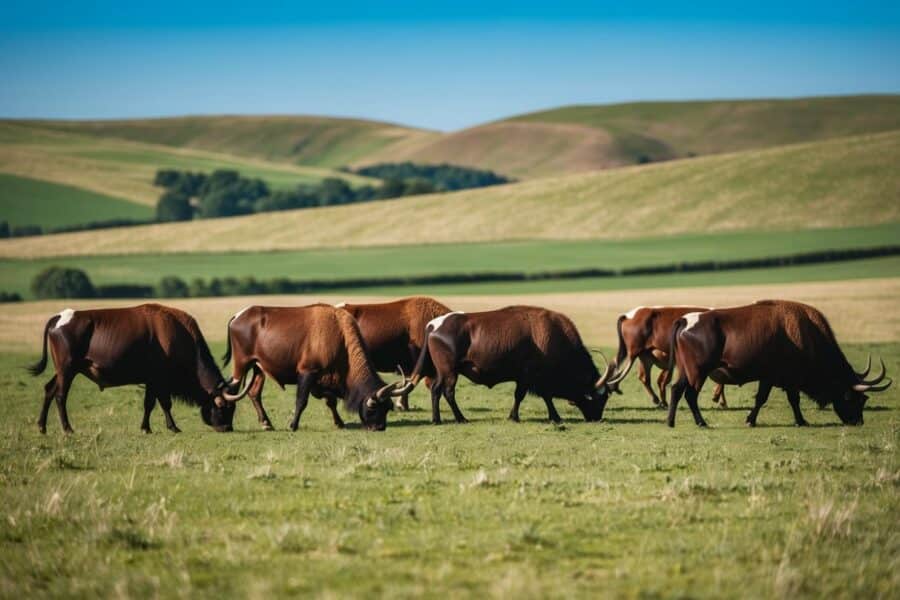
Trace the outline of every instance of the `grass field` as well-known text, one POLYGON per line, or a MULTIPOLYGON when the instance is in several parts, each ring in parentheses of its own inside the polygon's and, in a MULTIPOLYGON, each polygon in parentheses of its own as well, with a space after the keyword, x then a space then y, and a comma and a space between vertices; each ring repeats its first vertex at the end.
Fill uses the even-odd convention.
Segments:
MULTIPOLYGON (((507 423, 511 392, 507 384, 488 391, 462 382, 457 397, 471 424, 430 426, 421 389, 413 395, 414 412, 392 415, 385 434, 364 433, 347 414, 348 430, 334 431, 320 401, 311 402, 297 433, 286 431, 293 393, 267 390, 264 400, 278 432, 260 432, 248 404, 238 408, 235 434, 216 434, 203 429, 195 409, 176 404, 175 417, 184 434, 166 432, 159 411, 154 414, 152 436, 139 433, 141 394, 132 387, 100 392, 80 379, 72 388, 68 410, 77 434, 63 437, 53 416, 47 437, 35 430, 42 381, 17 368, 34 355, 0 355, 0 399, 5 415, 0 427, 0 555, 0 588, 4 596, 267 596, 291 594, 442 597, 456 593, 498 597, 719 597, 738 594, 755 597, 896 597, 900 591, 900 494, 900 412, 896 387, 870 399, 864 427, 842 428, 833 412, 802 403, 811 428, 795 429, 783 394, 774 393, 755 430, 743 425, 753 387, 730 390, 728 411, 709 407, 707 389, 700 401, 711 429, 697 430, 683 409, 677 428, 670 431, 631 377, 609 406, 604 424, 585 424, 562 401, 563 427, 546 424, 542 403, 532 398, 523 403, 523 424, 507 423)), ((900 344, 846 346, 850 359, 859 363, 870 350, 884 357, 890 373, 900 371, 900 344)))
POLYGON ((260 159, 244 158, 204 151, 176 148, 116 139, 103 139, 84 134, 49 130, 22 121, 0 121, 0 172, 70 186, 140 204, 155 205, 161 191, 151 184, 156 171, 161 168, 172 168, 210 172, 216 169, 236 169, 246 176, 262 178, 274 188, 288 188, 303 183, 312 183, 331 176, 343 177, 354 183, 363 183, 371 180, 322 168, 271 163, 260 159))
POLYGON ((39 225, 46 228, 78 224, 91 220, 101 220, 121 218, 138 219, 151 219, 155 213, 150 207, 70 186, 54 184, 44 181, 0 173, 0 220, 6 221, 13 225, 39 225))
MULTIPOLYGON (((0 290, 15 291, 27 296, 31 280, 38 272, 52 265, 84 269, 95 284, 132 283, 156 285, 163 276, 176 275, 184 279, 251 276, 261 279, 281 278, 339 280, 377 275, 381 277, 488 272, 535 272, 592 268, 626 268, 711 260, 725 260, 768 257, 832 249, 864 248, 896 244, 900 238, 900 223, 869 227, 778 232, 743 232, 723 234, 704 234, 616 241, 550 241, 386 247, 258 253, 183 254, 55 257, 35 260, 0 259, 0 290)), ((857 264, 809 266, 791 270, 789 275, 781 275, 775 269, 707 275, 715 281, 719 276, 736 281, 815 277, 818 272, 823 279, 900 275, 900 260, 880 259, 857 264)), ((471 293, 483 293, 499 285, 525 291, 536 285, 541 289, 617 289, 661 281, 677 285, 683 274, 610 280, 599 279, 492 284, 477 284, 471 293)), ((454 285, 439 289, 464 289, 469 286, 454 285)), ((690 285, 700 278, 693 276, 690 285)))
POLYGON ((73 234, 0 243, 0 257, 36 258, 46 256, 137 253, 249 251, 523 240, 621 239, 703 232, 708 233, 744 230, 787 230, 863 226, 900 222, 900 172, 896 168, 896 158, 900 153, 900 132, 896 132, 650 165, 554 179, 546 179, 447 194, 438 194, 358 205, 281 212, 242 217, 73 234))

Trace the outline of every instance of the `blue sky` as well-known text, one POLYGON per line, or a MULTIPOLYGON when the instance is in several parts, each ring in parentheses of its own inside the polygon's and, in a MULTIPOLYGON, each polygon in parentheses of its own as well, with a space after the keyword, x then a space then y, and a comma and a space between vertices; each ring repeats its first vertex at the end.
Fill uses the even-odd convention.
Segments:
POLYGON ((637 8, 616 4, 565 2, 496 4, 464 1, 448 3, 304 3, 258 1, 252 3, 159 1, 150 4, 115 2, 0 2, 0 117, 102 118, 204 114, 322 114, 372 118, 446 130, 455 129, 523 112, 566 104, 616 102, 634 100, 758 97, 900 92, 900 3, 759 2, 737 9, 715 1, 689 4, 644 2, 637 8))

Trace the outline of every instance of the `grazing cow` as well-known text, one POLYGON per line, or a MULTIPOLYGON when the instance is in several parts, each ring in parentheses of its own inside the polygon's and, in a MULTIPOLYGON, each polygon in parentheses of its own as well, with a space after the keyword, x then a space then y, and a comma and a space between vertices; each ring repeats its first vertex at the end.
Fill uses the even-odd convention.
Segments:
POLYGON ((566 316, 543 308, 524 306, 511 306, 500 310, 472 313, 451 312, 428 323, 426 340, 409 383, 415 386, 425 369, 433 369, 435 377, 431 390, 432 400, 432 423, 441 423, 439 404, 442 393, 451 409, 457 422, 467 422, 454 400, 458 375, 462 374, 475 383, 492 387, 499 382, 516 382, 514 404, 508 419, 519 421, 519 407, 526 394, 530 392, 544 399, 550 420, 558 423, 561 419, 553 404, 553 397, 563 398, 578 407, 587 421, 600 421, 608 395, 607 387, 595 385, 600 375, 574 324, 566 316))
MULTIPOLYGON (((604 375, 603 382, 616 392, 618 385, 628 374, 636 359, 639 363, 639 379, 655 404, 661 408, 667 408, 666 389, 671 379, 671 372, 668 368, 670 336, 672 326, 677 319, 688 313, 710 310, 706 307, 682 306, 660 306, 646 307, 640 306, 618 317, 617 328, 619 344, 617 356, 604 375), (652 389, 650 376, 653 365, 662 369, 657 381, 659 396, 652 389)), ((713 398, 723 408, 727 406, 723 385, 717 384, 713 398)))
MULTIPOLYGON (((448 307, 431 298, 423 297, 412 297, 385 303, 369 304, 351 304, 343 303, 336 306, 349 312, 358 323, 367 347, 369 356, 377 370, 381 372, 393 372, 399 367, 402 372, 411 373, 424 344, 426 326, 433 319, 451 312, 448 307)), ((408 394, 400 397, 395 405, 399 410, 409 410, 408 394)), ((433 376, 434 372, 425 372, 426 382, 433 376)))
POLYGON ((35 377, 43 372, 47 364, 49 343, 56 373, 46 384, 44 400, 38 423, 41 433, 46 433, 46 421, 51 401, 55 399, 62 427, 67 434, 72 432, 66 409, 68 392, 75 376, 81 373, 101 388, 137 384, 145 385, 144 412, 141 429, 150 434, 150 415, 158 399, 164 412, 167 426, 173 432, 179 432, 171 413, 172 397, 200 406, 202 421, 217 431, 231 431, 234 406, 226 401, 231 396, 225 388, 225 383, 194 318, 182 311, 157 304, 145 304, 128 308, 72 311, 67 309, 49 319, 44 328, 42 358, 28 369, 35 377))
POLYGON ((348 312, 324 303, 303 307, 273 307, 253 306, 245 308, 230 319, 228 325, 228 344, 224 359, 225 365, 234 356, 232 388, 249 375, 249 382, 240 396, 249 394, 264 429, 273 429, 262 405, 261 395, 266 376, 272 379, 283 389, 286 384, 297 384, 295 413, 289 426, 295 432, 310 395, 325 399, 337 427, 344 425, 336 409, 337 397, 343 398, 348 409, 358 412, 361 421, 370 430, 385 430, 387 411, 392 410, 392 397, 399 395, 396 384, 385 384, 377 374, 367 354, 365 344, 356 321, 348 312))
POLYGON ((673 387, 667 425, 674 426, 678 401, 684 394, 698 426, 706 426, 697 404, 697 396, 707 376, 719 383, 740 385, 752 381, 760 381, 755 404, 746 420, 749 426, 755 426, 758 414, 773 387, 785 389, 797 426, 807 426, 799 407, 799 395, 802 391, 823 407, 830 403, 843 423, 854 425, 862 424, 866 393, 886 390, 891 381, 878 385, 885 377, 883 361, 881 375, 871 380, 866 380, 872 361, 863 373, 856 373, 845 357, 824 315, 813 307, 791 301, 768 300, 741 307, 689 313, 676 322, 671 333, 670 368, 675 361, 680 369, 680 378, 673 387))

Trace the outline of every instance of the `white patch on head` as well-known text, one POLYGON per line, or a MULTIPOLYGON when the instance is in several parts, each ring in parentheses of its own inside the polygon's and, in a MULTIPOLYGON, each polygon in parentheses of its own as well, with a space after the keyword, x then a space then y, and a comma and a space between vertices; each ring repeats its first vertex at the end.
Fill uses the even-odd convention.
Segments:
POLYGON ((700 312, 693 312, 685 314, 683 318, 686 320, 686 326, 682 331, 687 331, 697 324, 702 313, 700 312))
POLYGON ((250 309, 252 305, 248 305, 233 315, 232 320, 234 320, 241 316, 241 315, 249 309, 250 309))
POLYGON ((624 315, 628 320, 633 319, 638 311, 644 308, 643 306, 639 306, 632 309, 624 315))
POLYGON ((336 308, 343 308, 345 307, 347 303, 345 302, 341 302, 333 305, 336 308))
POLYGON ((61 327, 68 323, 73 317, 76 312, 72 309, 68 308, 59 313, 59 317, 60 317, 55 326, 55 328, 61 327))
POLYGON ((431 328, 433 332, 440 328, 446 319, 452 315, 465 314, 461 311, 454 311, 433 319, 427 324, 426 329, 431 328))

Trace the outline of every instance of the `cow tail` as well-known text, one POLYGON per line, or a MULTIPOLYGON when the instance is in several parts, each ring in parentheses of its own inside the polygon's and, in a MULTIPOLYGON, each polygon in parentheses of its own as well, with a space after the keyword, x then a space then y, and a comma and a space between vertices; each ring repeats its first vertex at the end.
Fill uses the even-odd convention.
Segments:
POLYGON ((42 354, 41 358, 35 364, 26 367, 32 376, 39 376, 46 368, 48 360, 48 352, 47 348, 48 342, 48 336, 50 328, 54 325, 59 318, 59 315, 55 315, 46 322, 43 335, 42 354))
POLYGON ((422 348, 410 378, 414 385, 416 385, 426 371, 431 372, 434 370, 431 362, 430 353, 428 347, 430 332, 426 329, 425 337, 424 338, 422 348))
POLYGON ((628 318, 624 315, 620 315, 617 322, 617 326, 618 344, 619 342, 618 350, 615 361, 617 365, 621 364, 626 359, 627 351, 622 332, 622 324, 628 318))
POLYGON ((687 321, 683 318, 679 318, 673 325, 671 331, 669 349, 669 359, 667 369, 671 374, 676 362, 676 348, 678 336, 686 325, 687 321))
POLYGON ((229 320, 226 329, 226 350, 222 358, 223 362, 223 367, 229 363, 231 359, 232 355, 232 349, 230 331, 230 327, 235 317, 236 316, 232 316, 229 320))

